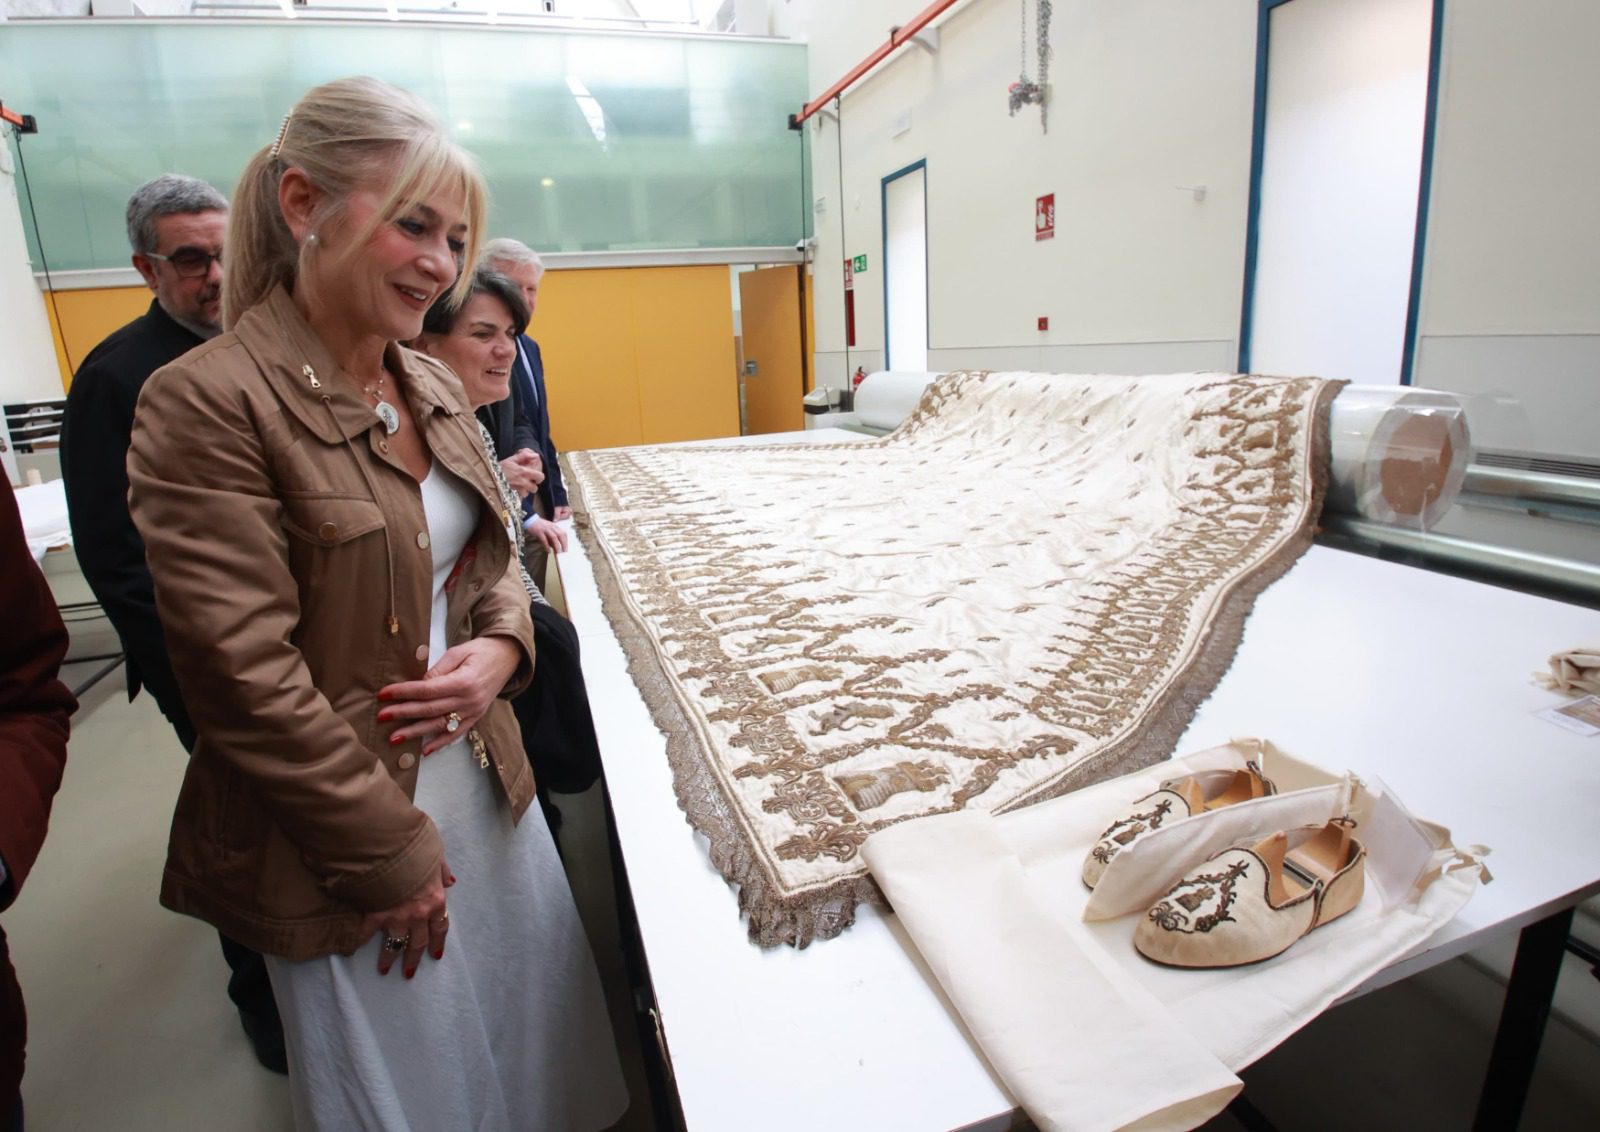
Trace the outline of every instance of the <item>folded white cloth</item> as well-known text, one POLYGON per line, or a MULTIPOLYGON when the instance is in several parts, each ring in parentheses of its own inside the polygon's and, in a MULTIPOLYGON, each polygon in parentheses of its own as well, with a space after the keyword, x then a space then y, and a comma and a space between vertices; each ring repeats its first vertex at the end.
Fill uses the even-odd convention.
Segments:
MULTIPOLYGON (((1168 779, 1196 772, 1230 756, 1222 748, 1170 762, 999 817, 970 812, 920 819, 874 834, 863 854, 909 934, 985 1057, 1032 1118, 1045 1130, 1192 1127, 1222 1109, 1239 1086, 1230 1075, 1264 1054, 1341 996, 1414 948, 1455 915, 1483 875, 1478 850, 1456 851, 1446 831, 1415 820, 1377 781, 1361 785, 1291 761, 1259 741, 1236 741, 1235 758, 1247 752, 1286 793, 1209 813, 1172 826, 1179 856, 1204 855, 1208 824, 1232 827, 1247 808, 1276 800, 1276 810, 1261 807, 1262 821, 1325 820, 1336 810, 1351 809, 1369 853, 1366 896, 1355 910, 1306 936, 1281 957, 1246 968, 1186 971, 1160 967, 1139 956, 1132 944, 1133 927, 1148 907, 1130 876, 1102 894, 1111 866, 1093 896, 1108 919, 1085 921, 1091 895, 1080 880, 1081 863, 1111 815, 1168 779)), ((1146 863, 1140 872, 1157 895, 1186 869, 1146 863)), ((1149 834, 1117 855, 1111 865, 1126 873, 1145 856, 1149 834)))
POLYGON ((907 822, 868 839, 865 858, 926 962, 990 1064, 1043 1132, 1083 1129, 1187 1129, 1221 1111, 1243 1085, 1193 1033, 1177 1028, 1159 1003, 1084 936, 1084 926, 1038 896, 997 820, 975 810, 907 822))
POLYGON ((25 536, 37 563, 51 547, 71 545, 71 535, 63 480, 58 479, 39 484, 16 487, 15 493, 23 524, 25 536))
POLYGON ((1600 643, 1594 643, 1556 653, 1549 658, 1549 672, 1535 673, 1535 680, 1544 687, 1574 695, 1600 694, 1600 643))

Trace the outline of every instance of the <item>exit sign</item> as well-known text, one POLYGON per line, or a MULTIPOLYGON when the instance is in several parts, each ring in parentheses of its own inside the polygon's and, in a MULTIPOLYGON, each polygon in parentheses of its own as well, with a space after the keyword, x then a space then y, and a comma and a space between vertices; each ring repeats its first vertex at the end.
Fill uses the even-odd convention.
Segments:
POLYGON ((862 273, 868 271, 868 260, 867 255, 862 254, 854 257, 852 263, 854 273, 862 273))

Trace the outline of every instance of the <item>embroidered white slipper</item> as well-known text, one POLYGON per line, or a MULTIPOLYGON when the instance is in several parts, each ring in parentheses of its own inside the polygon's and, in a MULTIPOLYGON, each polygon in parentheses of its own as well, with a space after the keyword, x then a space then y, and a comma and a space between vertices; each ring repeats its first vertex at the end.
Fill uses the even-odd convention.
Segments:
POLYGON ((1150 831, 1201 813, 1276 793, 1274 784, 1264 777, 1256 763, 1250 762, 1241 770, 1212 770, 1165 782, 1155 791, 1134 802, 1128 811, 1107 827, 1084 861, 1082 875, 1083 883, 1092 890, 1113 857, 1124 847, 1150 831))
POLYGON ((1134 932, 1135 947, 1147 958, 1165 965, 1195 968, 1235 967, 1276 957, 1313 929, 1356 908, 1363 894, 1366 851, 1361 842, 1352 837, 1349 818, 1337 818, 1323 825, 1277 832, 1249 847, 1238 846, 1221 851, 1170 889, 1149 911, 1134 932))

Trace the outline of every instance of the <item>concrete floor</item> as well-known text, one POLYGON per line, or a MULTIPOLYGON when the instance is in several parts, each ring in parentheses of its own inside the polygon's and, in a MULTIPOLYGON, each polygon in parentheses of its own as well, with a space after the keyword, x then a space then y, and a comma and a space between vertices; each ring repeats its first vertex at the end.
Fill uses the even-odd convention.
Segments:
MULTIPOLYGON (((291 1127, 285 1080, 256 1066, 225 994, 226 972, 213 930, 159 908, 156 897, 169 817, 186 756, 147 696, 127 704, 120 670, 87 694, 76 718, 65 785, 56 802, 49 839, 19 903, 6 913, 5 924, 29 1004, 32 1032, 24 1093, 32 1132, 212 1132, 283 1132, 291 1127)), ((1283 1130, 1468 1128, 1503 991, 1494 974, 1509 963, 1509 944, 1338 1006, 1246 1072, 1247 1097, 1283 1130)), ((1569 959, 1523 1128, 1539 1130, 1592 1129, 1600 1119, 1600 985, 1584 966, 1569 959)), ((627 1132, 651 1128, 644 1082, 621 973, 599 804, 593 793, 565 803, 567 862, 607 988, 635 1104, 619 1127, 627 1132)), ((77 634, 76 655, 97 647, 92 630, 77 634)), ((1211 1125, 1219 1130, 1243 1127, 1226 1114, 1211 1125)), ((86 676, 80 665, 63 673, 70 683, 86 676)), ((1594 920, 1579 916, 1591 936, 1594 920)), ((853 1128, 844 1113, 836 1127, 853 1128)))

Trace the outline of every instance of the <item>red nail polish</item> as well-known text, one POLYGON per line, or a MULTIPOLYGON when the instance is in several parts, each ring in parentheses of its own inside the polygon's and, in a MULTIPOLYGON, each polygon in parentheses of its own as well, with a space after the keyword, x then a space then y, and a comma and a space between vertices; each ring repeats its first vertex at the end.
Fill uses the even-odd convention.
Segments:
POLYGON ((378 722, 388 722, 394 718, 393 713, 386 711, 380 711, 377 716, 378 722))
POLYGON ((391 736, 389 740, 391 745, 399 745, 404 742, 403 736, 397 733, 391 736))
POLYGON ((452 873, 449 879, 451 885, 455 884, 457 879, 455 875, 452 873))
POLYGON ((409 980, 409 979, 413 978, 416 972, 416 968, 409 968, 404 971, 404 977, 409 980))
POLYGON ((442 947, 436 951, 432 952, 433 959, 437 961, 442 961, 443 955, 443 949, 442 947))
POLYGON ((387 702, 392 699, 392 694, 387 691, 380 691, 377 696, 378 700, 383 702, 387 702))

